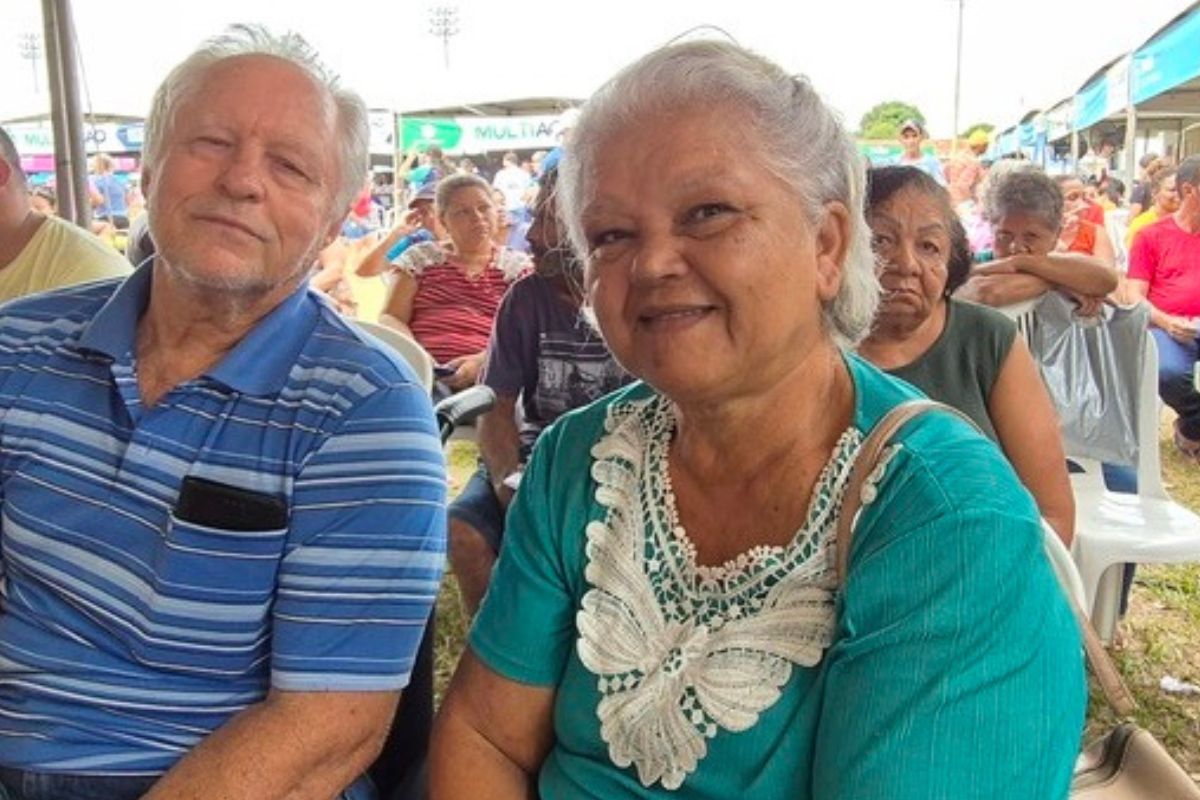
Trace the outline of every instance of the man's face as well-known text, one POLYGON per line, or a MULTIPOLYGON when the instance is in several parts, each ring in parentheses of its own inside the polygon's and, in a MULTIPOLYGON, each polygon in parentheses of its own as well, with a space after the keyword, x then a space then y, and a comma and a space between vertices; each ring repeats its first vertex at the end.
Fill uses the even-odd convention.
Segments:
POLYGON ((243 56, 217 64, 200 77, 198 85, 180 101, 158 163, 147 168, 150 225, 161 258, 176 277, 200 287, 259 296, 276 288, 287 293, 307 273, 318 251, 335 236, 340 218, 332 207, 341 175, 332 143, 337 141, 336 112, 326 92, 295 66, 269 56, 243 56))
POLYGON ((920 153, 920 147, 922 139, 920 132, 910 127, 903 130, 900 135, 900 140, 906 154, 913 156, 920 153))

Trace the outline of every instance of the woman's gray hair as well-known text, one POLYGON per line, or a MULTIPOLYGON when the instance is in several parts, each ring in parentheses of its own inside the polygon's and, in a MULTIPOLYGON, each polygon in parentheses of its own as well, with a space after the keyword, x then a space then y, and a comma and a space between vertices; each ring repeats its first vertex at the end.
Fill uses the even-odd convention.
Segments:
POLYGON ((1038 169, 1017 169, 998 177, 990 176, 985 199, 986 214, 989 221, 994 224, 1004 217, 1014 213, 1033 215, 1048 228, 1056 231, 1061 227, 1064 202, 1063 195, 1057 183, 1038 169))
POLYGON ((580 216, 595 181, 598 150, 622 131, 651 123, 667 109, 718 107, 742 112, 728 117, 728 124, 746 125, 755 132, 760 149, 738 156, 755 160, 795 191, 812 226, 821 223, 827 202, 839 202, 849 211, 849 240, 839 295, 823 309, 826 326, 842 346, 854 346, 868 331, 880 298, 868 228, 863 215, 864 166, 856 144, 832 109, 822 100, 806 77, 790 75, 774 63, 734 44, 715 41, 690 41, 658 49, 623 69, 592 96, 582 109, 567 152, 561 163, 559 185, 560 213, 577 253, 586 261, 587 247, 580 216))
POLYGON ((202 83, 202 79, 210 68, 228 59, 244 56, 261 55, 279 58, 297 67, 328 92, 337 113, 335 140, 337 151, 339 185, 335 194, 332 213, 343 217, 365 182, 368 165, 369 129, 367 107, 358 94, 341 86, 339 77, 324 64, 314 49, 300 35, 290 32, 278 36, 260 25, 233 25, 221 34, 208 40, 172 70, 156 90, 145 124, 143 159, 146 168, 153 172, 164 155, 164 147, 181 102, 202 83))
POLYGON ((453 195, 464 188, 478 188, 484 191, 491 200, 492 186, 485 180, 476 174, 462 173, 456 173, 441 179, 436 186, 435 195, 435 211, 440 216, 447 209, 453 195))

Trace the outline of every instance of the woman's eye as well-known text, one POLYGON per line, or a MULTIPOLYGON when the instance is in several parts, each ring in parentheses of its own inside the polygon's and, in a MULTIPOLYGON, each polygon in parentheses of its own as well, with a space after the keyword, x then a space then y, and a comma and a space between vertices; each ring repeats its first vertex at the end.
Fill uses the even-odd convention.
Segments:
POLYGON ((723 203, 705 203, 692 208, 687 215, 689 221, 696 222, 703 222, 720 216, 731 211, 731 207, 723 203))
POLYGON ((932 255, 937 255, 941 253, 941 246, 935 242, 923 242, 921 245, 922 251, 932 255))
POLYGON ((625 232, 617 230, 608 230, 596 234, 588 239, 589 245, 593 250, 613 244, 627 237, 625 232))
POLYGON ((871 237, 871 245, 872 249, 878 249, 886 247, 890 245, 890 237, 880 234, 876 234, 871 237))
POLYGON ((297 164, 287 159, 281 158, 276 160, 276 162, 280 168, 289 174, 301 178, 308 178, 307 174, 305 170, 297 164))

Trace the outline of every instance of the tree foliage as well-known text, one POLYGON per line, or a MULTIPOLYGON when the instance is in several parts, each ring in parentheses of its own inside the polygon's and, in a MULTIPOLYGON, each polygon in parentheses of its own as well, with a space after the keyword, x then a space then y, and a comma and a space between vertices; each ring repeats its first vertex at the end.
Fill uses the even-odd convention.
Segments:
POLYGON ((859 136, 869 139, 881 139, 898 138, 900 125, 906 120, 914 119, 925 127, 925 117, 916 106, 899 100, 889 100, 876 105, 866 112, 861 119, 859 136))
POLYGON ((995 130, 995 126, 993 124, 985 122, 978 122, 967 127, 961 134, 961 138, 969 138, 971 134, 978 130, 979 130, 989 135, 995 130))

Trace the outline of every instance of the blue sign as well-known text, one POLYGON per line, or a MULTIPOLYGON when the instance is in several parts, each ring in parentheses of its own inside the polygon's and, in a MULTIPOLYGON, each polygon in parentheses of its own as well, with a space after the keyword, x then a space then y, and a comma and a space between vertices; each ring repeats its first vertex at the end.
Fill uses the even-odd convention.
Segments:
POLYGON ((1107 116, 1107 105, 1108 89, 1106 76, 1102 76, 1077 94, 1075 100, 1073 125, 1076 130, 1085 129, 1102 120, 1107 116))
POLYGON ((1195 9, 1192 13, 1169 28, 1134 54, 1131 80, 1133 103, 1141 103, 1183 84, 1200 75, 1200 9, 1195 9))

